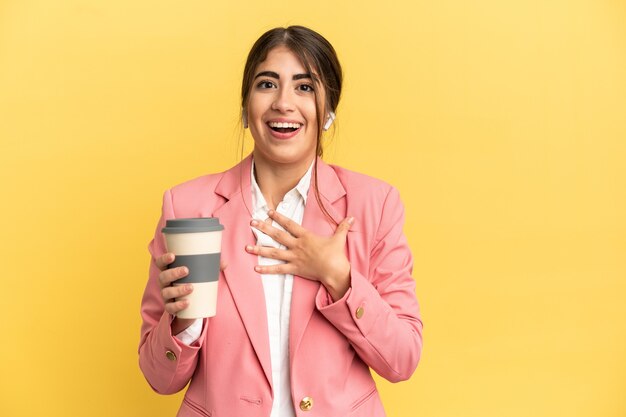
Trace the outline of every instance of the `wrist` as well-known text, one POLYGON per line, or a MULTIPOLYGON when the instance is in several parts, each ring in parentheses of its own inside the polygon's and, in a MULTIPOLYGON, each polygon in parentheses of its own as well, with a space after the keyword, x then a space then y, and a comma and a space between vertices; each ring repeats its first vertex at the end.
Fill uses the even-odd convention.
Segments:
POLYGON ((182 319, 175 316, 172 322, 171 323, 171 332, 174 336, 180 333, 186 329, 190 326, 195 322, 195 319, 182 319))
POLYGON ((335 276, 330 276, 323 284, 330 295, 332 297, 333 301, 337 301, 343 297, 350 287, 350 265, 348 264, 346 270, 342 273, 335 276))

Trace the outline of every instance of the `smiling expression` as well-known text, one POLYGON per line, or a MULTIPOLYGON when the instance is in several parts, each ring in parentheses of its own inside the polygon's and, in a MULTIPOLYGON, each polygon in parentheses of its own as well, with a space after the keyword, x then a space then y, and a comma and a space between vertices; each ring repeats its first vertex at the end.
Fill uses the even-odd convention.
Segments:
MULTIPOLYGON (((315 85, 311 77, 296 55, 283 45, 269 51, 265 60, 259 64, 255 71, 255 77, 252 84, 246 111, 250 130, 255 142, 254 155, 256 160, 273 164, 302 166, 305 171, 315 157, 318 132, 315 85)), ((323 94, 323 89, 319 88, 318 94, 323 94)), ((324 97, 320 97, 322 104, 324 97)))

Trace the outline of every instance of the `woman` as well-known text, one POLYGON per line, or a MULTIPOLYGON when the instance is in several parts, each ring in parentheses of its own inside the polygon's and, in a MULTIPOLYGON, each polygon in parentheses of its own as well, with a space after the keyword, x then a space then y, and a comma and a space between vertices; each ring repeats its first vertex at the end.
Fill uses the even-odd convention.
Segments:
POLYGON ((153 389, 162 394, 176 393, 190 383, 178 416, 385 416, 369 367, 390 381, 407 380, 414 372, 422 350, 421 323, 411 275, 412 257, 402 232, 403 208, 397 191, 384 182, 322 162, 321 138, 334 119, 341 92, 342 72, 333 47, 320 34, 301 26, 268 30, 251 48, 244 71, 242 87, 242 120, 254 139, 253 153, 227 172, 200 177, 165 191, 162 215, 149 249, 152 256, 149 279, 142 302, 142 335, 139 349, 140 367, 153 389), (204 320, 176 319, 175 314, 187 305, 176 298, 194 291, 191 285, 170 285, 187 274, 185 267, 165 269, 175 256, 166 251, 161 229, 168 218, 217 217, 225 227, 222 246, 217 315, 204 320))

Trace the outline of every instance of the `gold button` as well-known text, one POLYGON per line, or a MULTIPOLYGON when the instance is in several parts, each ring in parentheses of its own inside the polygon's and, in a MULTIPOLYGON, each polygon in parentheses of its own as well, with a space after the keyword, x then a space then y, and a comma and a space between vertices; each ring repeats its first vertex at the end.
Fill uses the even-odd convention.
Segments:
POLYGON ((356 318, 358 319, 362 318, 362 317, 364 313, 364 308, 362 307, 358 307, 356 310, 356 318))
POLYGON ((309 411, 312 409, 313 405, 313 398, 311 397, 305 397, 301 400, 300 405, 300 409, 303 411, 309 411))
POLYGON ((175 361, 176 360, 176 356, 172 351, 168 350, 165 354, 167 358, 171 361, 175 361))

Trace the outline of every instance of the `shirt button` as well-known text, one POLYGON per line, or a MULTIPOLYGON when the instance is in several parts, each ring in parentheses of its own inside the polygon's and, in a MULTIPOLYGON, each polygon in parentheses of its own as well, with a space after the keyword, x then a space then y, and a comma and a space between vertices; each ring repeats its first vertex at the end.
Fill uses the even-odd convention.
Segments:
POLYGON ((312 409, 313 405, 313 399, 314 398, 306 396, 308 397, 305 397, 301 400, 299 405, 301 410, 304 411, 309 411, 312 409))
POLYGON ((362 307, 358 307, 356 310, 355 314, 357 319, 363 318, 362 317, 364 313, 364 308, 362 307))
POLYGON ((172 351, 168 350, 165 354, 168 360, 169 359, 171 361, 176 361, 176 356, 172 351))

